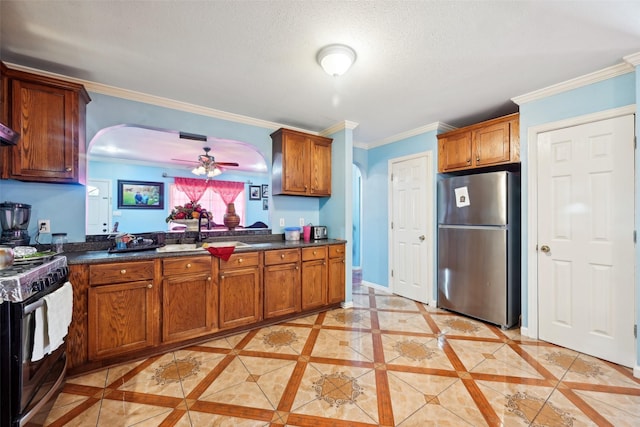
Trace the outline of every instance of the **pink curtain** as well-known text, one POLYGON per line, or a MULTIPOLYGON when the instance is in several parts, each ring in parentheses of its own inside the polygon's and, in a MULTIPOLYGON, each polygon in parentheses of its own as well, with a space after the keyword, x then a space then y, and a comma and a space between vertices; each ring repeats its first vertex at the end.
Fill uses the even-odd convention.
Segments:
POLYGON ((209 184, 208 184, 207 180, 201 179, 189 178, 175 177, 175 183, 178 190, 186 194, 191 202, 197 203, 201 199, 209 184))
POLYGON ((224 181, 213 180, 208 183, 214 191, 219 194, 226 205, 234 201, 238 195, 244 188, 244 182, 224 181))

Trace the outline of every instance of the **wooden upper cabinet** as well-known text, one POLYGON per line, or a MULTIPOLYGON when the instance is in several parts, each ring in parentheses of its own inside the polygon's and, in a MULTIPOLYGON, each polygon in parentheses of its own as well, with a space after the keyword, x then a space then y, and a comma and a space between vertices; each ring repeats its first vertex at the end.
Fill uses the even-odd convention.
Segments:
POLYGON ((282 128, 271 134, 272 142, 273 165, 272 172, 272 195, 292 195, 325 197, 331 195, 331 147, 332 139, 282 128))
POLYGON ((438 171, 442 173, 503 164, 516 163, 520 161, 519 122, 519 114, 517 113, 438 135, 438 171))
POLYGON ((3 164, 2 177, 25 181, 61 183, 86 183, 86 131, 85 127, 86 113, 86 104, 91 100, 82 85, 19 71, 7 69, 6 73, 8 93, 9 125, 21 135, 17 144, 9 149, 3 164))

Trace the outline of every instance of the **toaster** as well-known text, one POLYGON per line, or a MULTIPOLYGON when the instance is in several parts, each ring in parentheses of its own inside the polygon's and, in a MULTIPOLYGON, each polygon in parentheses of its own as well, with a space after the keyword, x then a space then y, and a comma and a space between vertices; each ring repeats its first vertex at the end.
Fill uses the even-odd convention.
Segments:
POLYGON ((327 227, 325 226, 312 226, 311 229, 311 239, 314 240, 326 239, 328 238, 327 227))

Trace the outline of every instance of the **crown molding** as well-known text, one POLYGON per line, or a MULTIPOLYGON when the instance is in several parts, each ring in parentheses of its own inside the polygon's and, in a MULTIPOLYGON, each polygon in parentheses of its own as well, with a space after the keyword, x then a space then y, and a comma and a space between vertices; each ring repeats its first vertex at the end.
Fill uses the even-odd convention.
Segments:
POLYGON ((510 99, 518 105, 520 105, 540 99, 592 84, 635 71, 634 68, 630 63, 624 62, 601 70, 559 83, 554 85, 512 98, 510 99))
POLYGON ((284 127, 290 129, 318 135, 318 132, 264 120, 258 119, 201 106, 135 91, 124 89, 103 84, 45 71, 23 66, 18 64, 6 63, 10 68, 35 74, 64 80, 83 85, 87 91, 100 94, 129 100, 186 112, 233 122, 274 130, 284 127))
POLYGON ((441 122, 435 122, 430 124, 407 131, 388 137, 370 144, 365 145, 359 144, 358 148, 370 149, 392 143, 418 135, 434 131, 437 133, 441 133, 456 129, 456 128, 445 123, 441 122))
POLYGON ((623 57, 623 60, 628 63, 634 66, 640 66, 640 52, 632 54, 623 57))
POLYGON ((327 136, 342 130, 352 130, 359 126, 359 123, 351 121, 346 120, 339 122, 328 128, 317 133, 322 136, 327 136))

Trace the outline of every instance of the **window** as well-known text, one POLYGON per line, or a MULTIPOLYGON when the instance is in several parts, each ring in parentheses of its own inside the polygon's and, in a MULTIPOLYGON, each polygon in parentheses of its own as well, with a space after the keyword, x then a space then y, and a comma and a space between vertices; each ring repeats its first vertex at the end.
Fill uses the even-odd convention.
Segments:
MULTIPOLYGON (((219 195, 210 188, 208 188, 198 203, 209 212, 212 213, 212 220, 217 224, 223 224, 223 217, 227 208, 219 195)), ((174 206, 181 205, 190 202, 189 198, 182 192, 178 190, 175 184, 170 184, 169 186, 170 190, 169 199, 170 206, 169 213, 174 206)), ((246 204, 245 197, 245 190, 243 189, 238 195, 234 201, 235 209, 241 220, 240 225, 245 226, 245 216, 244 216, 246 204)))

